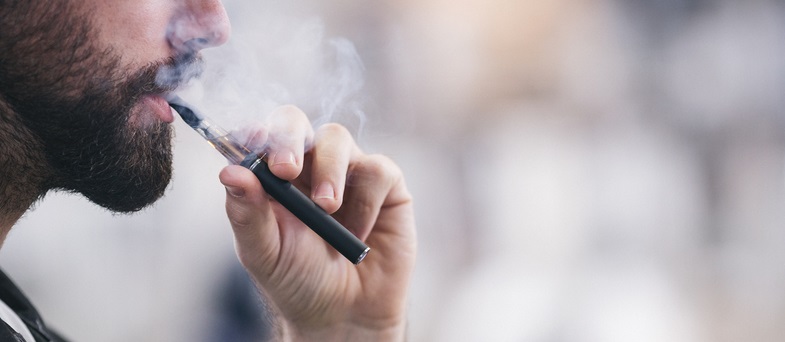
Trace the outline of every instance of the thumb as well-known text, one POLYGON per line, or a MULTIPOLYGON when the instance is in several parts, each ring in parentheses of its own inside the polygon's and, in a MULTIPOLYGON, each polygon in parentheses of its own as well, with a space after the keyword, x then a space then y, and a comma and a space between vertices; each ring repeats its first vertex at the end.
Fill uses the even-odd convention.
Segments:
POLYGON ((269 201, 264 192, 259 181, 251 171, 243 167, 235 165, 231 165, 224 168, 219 175, 220 182, 226 187, 226 212, 234 233, 236 252, 242 264, 251 272, 255 274, 269 274, 276 263, 280 249, 279 231, 269 201))

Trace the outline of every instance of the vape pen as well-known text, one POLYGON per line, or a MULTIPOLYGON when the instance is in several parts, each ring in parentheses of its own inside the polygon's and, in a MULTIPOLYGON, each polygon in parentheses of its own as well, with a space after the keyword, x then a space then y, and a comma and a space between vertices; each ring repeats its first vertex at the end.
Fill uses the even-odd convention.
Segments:
POLYGON ((361 241, 347 229, 288 181, 280 179, 271 172, 266 161, 266 153, 258 154, 253 152, 238 142, 225 130, 214 124, 192 108, 176 95, 167 97, 170 106, 182 117, 185 122, 202 136, 217 150, 232 163, 241 165, 251 170, 259 180, 266 192, 350 261, 355 264, 359 264, 371 249, 361 241))

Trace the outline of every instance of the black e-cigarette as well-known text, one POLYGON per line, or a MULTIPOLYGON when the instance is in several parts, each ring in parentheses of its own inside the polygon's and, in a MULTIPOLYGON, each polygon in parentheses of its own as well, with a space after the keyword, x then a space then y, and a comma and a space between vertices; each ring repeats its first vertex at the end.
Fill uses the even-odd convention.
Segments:
POLYGON ((195 130, 232 163, 241 165, 251 170, 259 180, 267 193, 293 214, 352 263, 359 264, 371 249, 347 229, 288 181, 280 179, 271 172, 266 161, 266 154, 260 154, 254 153, 238 142, 226 131, 195 111, 178 96, 169 96, 167 100, 172 108, 180 115, 187 124, 195 130))

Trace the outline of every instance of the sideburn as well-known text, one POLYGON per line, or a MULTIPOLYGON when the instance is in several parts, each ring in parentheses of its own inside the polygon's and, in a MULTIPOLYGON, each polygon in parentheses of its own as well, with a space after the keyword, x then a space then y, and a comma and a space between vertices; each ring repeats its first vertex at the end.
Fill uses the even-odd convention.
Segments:
POLYGON ((33 203, 42 197, 50 186, 49 182, 53 175, 46 161, 42 144, 35 134, 20 122, 17 117, 0 97, 0 221, 9 216, 17 218, 23 214, 33 203))

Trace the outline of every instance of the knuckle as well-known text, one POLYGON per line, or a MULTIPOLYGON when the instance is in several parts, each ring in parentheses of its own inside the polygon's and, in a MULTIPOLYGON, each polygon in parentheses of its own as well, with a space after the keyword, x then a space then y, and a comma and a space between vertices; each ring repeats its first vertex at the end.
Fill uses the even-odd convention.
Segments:
POLYGON ((305 115, 303 111, 298 107, 294 105, 286 104, 288 105, 282 105, 277 107, 273 110, 273 114, 277 115, 288 116, 297 116, 301 115, 303 116, 305 115))
POLYGON ((320 126, 318 130, 318 134, 330 136, 334 136, 347 138, 351 138, 352 136, 348 129, 344 126, 340 124, 334 123, 327 123, 321 126, 320 126))
POLYGON ((284 128, 288 130, 294 129, 298 130, 302 129, 307 130, 311 130, 310 121, 307 116, 299 107, 292 105, 284 105, 274 108, 270 115, 268 118, 268 123, 274 127, 284 128))
POLYGON ((252 221, 247 209, 243 206, 231 202, 227 202, 226 207, 226 211, 228 218, 230 222, 235 228, 239 229, 247 227, 251 225, 252 221))
POLYGON ((398 167, 389 157, 379 154, 372 154, 367 156, 361 166, 361 171, 369 176, 373 178, 390 179, 396 178, 402 173, 398 167))
MULTIPOLYGON (((342 159, 337 155, 333 153, 323 153, 316 156, 315 161, 316 166, 321 168, 323 167, 332 168, 341 163, 342 159)), ((326 170, 316 170, 322 172, 326 170)), ((337 172, 339 171, 334 171, 337 172)))

